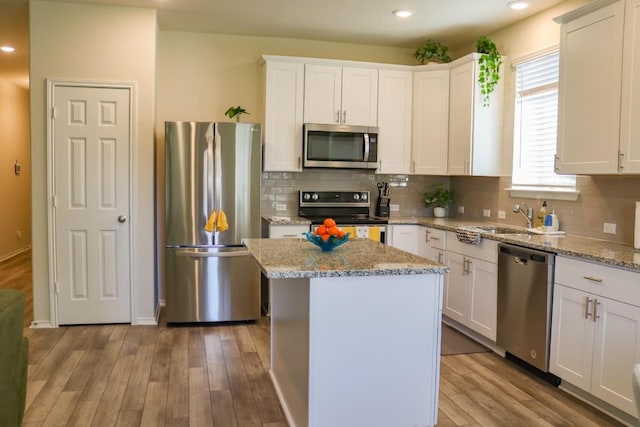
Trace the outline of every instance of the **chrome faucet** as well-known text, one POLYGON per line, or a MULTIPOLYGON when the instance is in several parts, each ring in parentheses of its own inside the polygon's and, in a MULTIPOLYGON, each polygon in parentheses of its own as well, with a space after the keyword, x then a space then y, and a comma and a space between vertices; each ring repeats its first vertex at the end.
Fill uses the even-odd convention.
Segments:
POLYGON ((513 212, 515 213, 519 213, 525 217, 527 221, 527 228, 532 228, 533 212, 533 208, 529 207, 526 211, 523 208, 520 204, 515 204, 513 208, 513 212))

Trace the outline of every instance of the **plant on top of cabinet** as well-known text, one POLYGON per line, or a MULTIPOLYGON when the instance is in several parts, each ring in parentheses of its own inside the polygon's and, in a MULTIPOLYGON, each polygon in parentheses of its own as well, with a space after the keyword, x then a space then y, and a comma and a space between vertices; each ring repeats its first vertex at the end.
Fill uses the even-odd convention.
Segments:
POLYGON ((431 62, 442 63, 449 63, 451 59, 448 54, 448 48, 440 43, 428 39, 414 52, 414 56, 419 63, 423 64, 431 62))
POLYGON ((498 83, 500 76, 499 72, 502 61, 502 57, 499 52, 495 43, 485 36, 480 36, 476 43, 476 48, 477 52, 483 54, 479 59, 479 69, 478 80, 483 98, 483 106, 489 106, 489 96, 493 91, 498 83))
POLYGON ((446 207, 453 202, 454 191, 449 189, 444 188, 443 183, 436 183, 431 186, 429 191, 424 194, 424 202, 426 207, 433 207, 434 215, 436 217, 444 217, 446 214, 446 207))

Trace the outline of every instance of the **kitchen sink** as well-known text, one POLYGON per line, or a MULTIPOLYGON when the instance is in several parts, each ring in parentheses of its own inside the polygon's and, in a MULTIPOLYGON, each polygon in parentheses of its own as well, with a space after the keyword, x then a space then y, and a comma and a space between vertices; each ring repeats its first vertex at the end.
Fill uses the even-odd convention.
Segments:
POLYGON ((483 232, 493 234, 531 234, 530 232, 524 229, 513 228, 498 226, 478 226, 477 228, 482 230, 483 232))

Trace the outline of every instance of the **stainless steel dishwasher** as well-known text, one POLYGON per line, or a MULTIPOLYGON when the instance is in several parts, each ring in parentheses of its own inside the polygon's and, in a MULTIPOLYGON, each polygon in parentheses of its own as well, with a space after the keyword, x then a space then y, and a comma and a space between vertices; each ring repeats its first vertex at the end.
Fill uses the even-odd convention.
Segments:
POLYGON ((555 254, 527 248, 500 243, 499 248, 498 269, 497 344, 510 354, 546 373, 549 367, 549 351, 554 271, 555 254))

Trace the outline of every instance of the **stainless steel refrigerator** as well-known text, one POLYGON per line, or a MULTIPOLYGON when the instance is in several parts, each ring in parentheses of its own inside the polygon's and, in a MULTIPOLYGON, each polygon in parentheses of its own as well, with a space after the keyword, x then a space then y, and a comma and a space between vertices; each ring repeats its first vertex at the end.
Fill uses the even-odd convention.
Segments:
POLYGON ((245 238, 260 238, 261 129, 259 124, 187 122, 165 122, 165 191, 166 245, 165 249, 166 319, 168 323, 234 321, 255 319, 260 316, 260 275, 258 267, 241 242, 245 238), (227 230, 220 219, 222 214, 226 219, 227 230), (210 231, 204 230, 208 223, 210 231), (216 218, 213 222, 212 211, 216 218))

